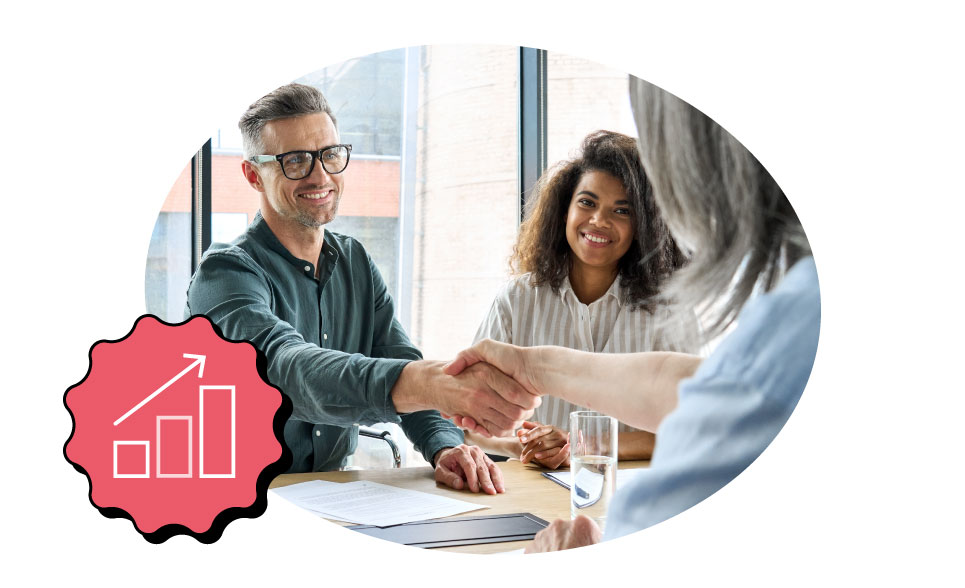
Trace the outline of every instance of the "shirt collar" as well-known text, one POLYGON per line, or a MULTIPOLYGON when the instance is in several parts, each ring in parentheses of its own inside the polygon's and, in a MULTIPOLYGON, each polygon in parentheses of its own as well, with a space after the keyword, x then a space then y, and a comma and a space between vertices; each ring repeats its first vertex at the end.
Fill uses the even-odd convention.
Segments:
MULTIPOLYGON (((620 303, 620 285, 622 278, 618 275, 611 284, 607 291, 596 301, 590 304, 596 304, 611 298, 620 303)), ((559 290, 559 294, 562 301, 566 303, 568 299, 575 303, 580 303, 572 287, 568 273, 559 290)))
MULTIPOLYGON (((294 255, 281 243, 265 221, 259 209, 247 230, 249 236, 280 255, 290 263, 300 269, 308 262, 313 268, 320 260, 302 260, 294 255)), ((331 231, 326 230, 320 259, 325 259, 326 251, 330 251, 329 255, 334 263, 338 258, 337 251, 333 248, 331 231)))

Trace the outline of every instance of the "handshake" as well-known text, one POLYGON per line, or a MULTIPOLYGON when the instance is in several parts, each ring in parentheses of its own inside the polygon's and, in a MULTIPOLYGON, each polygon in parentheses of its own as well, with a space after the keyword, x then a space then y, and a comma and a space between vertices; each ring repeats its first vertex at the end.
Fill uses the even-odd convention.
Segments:
POLYGON ((535 348, 528 349, 489 340, 485 340, 461 352, 449 363, 426 361, 412 362, 405 367, 392 391, 392 396, 397 412, 413 412, 417 410, 438 409, 444 417, 452 419, 457 425, 487 437, 500 437, 513 435, 532 414, 541 401, 535 370, 531 365, 535 348))

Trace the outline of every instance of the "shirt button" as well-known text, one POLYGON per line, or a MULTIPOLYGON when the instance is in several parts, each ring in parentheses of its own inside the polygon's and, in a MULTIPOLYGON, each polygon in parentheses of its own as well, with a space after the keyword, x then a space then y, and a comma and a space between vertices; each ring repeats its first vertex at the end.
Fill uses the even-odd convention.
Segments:
POLYGON ((323 339, 326 340, 327 340, 328 336, 327 338, 327 333, 323 334, 323 339))
POLYGON ((311 271, 311 267, 307 265, 304 268, 305 271, 307 272, 311 271))
POLYGON ((316 437, 320 437, 321 435, 321 434, 320 430, 316 430, 315 433, 316 437))

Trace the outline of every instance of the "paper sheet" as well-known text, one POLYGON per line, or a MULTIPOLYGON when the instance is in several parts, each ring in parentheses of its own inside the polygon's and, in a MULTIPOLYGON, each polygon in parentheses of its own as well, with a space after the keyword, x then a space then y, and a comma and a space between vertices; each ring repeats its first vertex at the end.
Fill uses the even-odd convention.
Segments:
POLYGON ((281 496, 308 510, 315 512, 327 518, 381 527, 454 515, 489 507, 442 496, 365 481, 338 483, 312 481, 283 487, 273 490, 281 496))
POLYGON ((324 486, 338 485, 337 483, 326 481, 315 480, 306 482, 294 484, 274 489, 271 491, 300 507, 320 516, 333 520, 347 522, 353 522, 326 515, 308 506, 304 501, 311 500, 324 486))

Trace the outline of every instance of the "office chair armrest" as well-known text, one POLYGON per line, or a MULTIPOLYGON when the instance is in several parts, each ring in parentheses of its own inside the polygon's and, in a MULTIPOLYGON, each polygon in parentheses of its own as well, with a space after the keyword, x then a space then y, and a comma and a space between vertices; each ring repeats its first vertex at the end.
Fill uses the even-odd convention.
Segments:
POLYGON ((401 468, 401 455, 397 445, 392 438, 390 432, 386 431, 380 431, 366 427, 360 426, 358 429, 359 435, 371 438, 381 439, 386 442, 392 451, 394 462, 394 468, 401 468))

